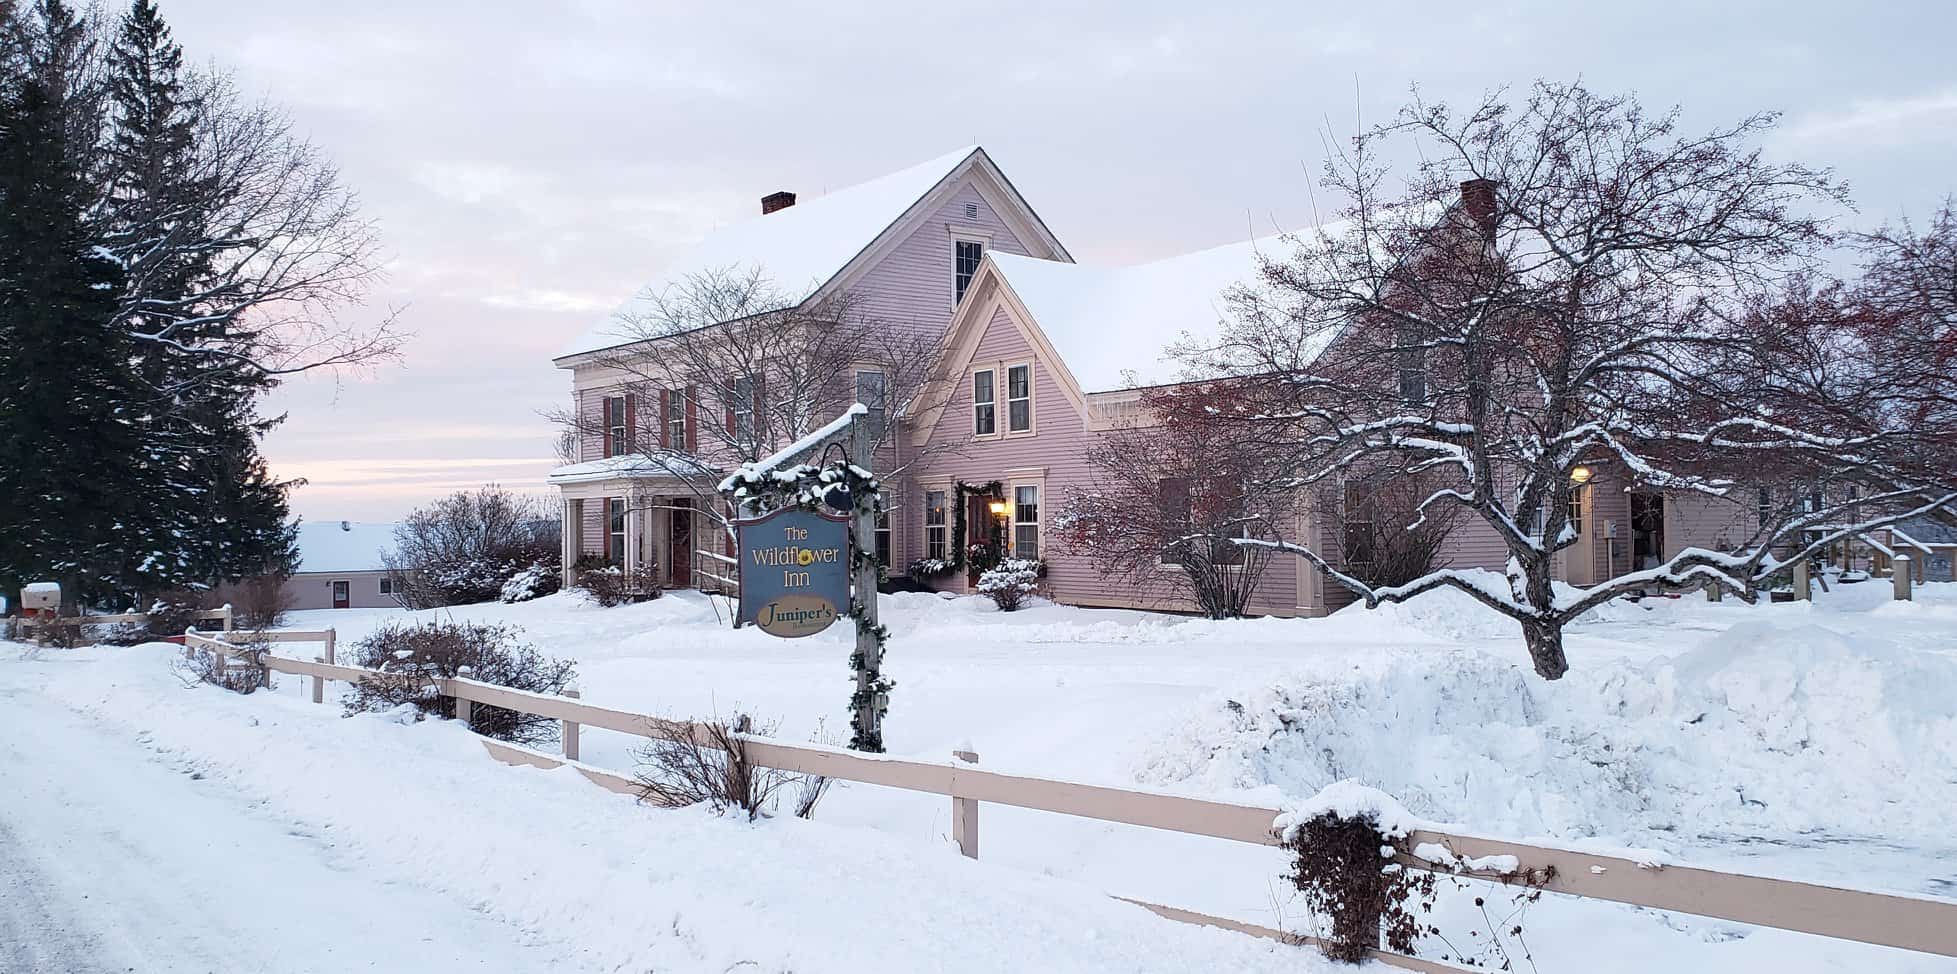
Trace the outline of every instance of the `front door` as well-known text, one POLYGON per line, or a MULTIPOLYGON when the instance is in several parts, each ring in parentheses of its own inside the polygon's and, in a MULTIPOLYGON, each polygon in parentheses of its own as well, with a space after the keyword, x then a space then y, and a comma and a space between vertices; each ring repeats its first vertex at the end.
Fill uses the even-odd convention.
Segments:
POLYGON ((334 580, 332 584, 332 607, 338 609, 350 608, 350 582, 346 580, 334 580))
POLYGON ((693 519, 690 499, 675 499, 672 504, 673 510, 669 511, 671 576, 669 584, 675 588, 691 588, 693 584, 691 577, 691 567, 693 559, 692 536, 693 519))
POLYGON ((971 553, 975 546, 990 544, 993 534, 993 516, 990 511, 991 498, 980 494, 970 494, 965 498, 968 506, 966 520, 967 536, 959 542, 965 545, 964 555, 968 569, 968 585, 976 585, 981 571, 971 553))
POLYGON ((1632 540, 1631 570, 1643 570, 1655 567, 1663 562, 1665 555, 1663 494, 1656 492, 1634 492, 1629 496, 1632 540))

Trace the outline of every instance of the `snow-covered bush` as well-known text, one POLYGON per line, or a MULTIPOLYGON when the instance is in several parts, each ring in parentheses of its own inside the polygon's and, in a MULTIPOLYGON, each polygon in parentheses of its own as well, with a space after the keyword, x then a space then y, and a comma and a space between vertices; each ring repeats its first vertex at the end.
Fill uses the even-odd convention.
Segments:
POLYGON ((997 566, 982 573, 977 584, 977 591, 991 598, 1001 611, 1015 611, 1021 607, 1025 600, 1037 594, 1046 568, 1041 561, 1030 559, 1005 559, 997 566))
MULTIPOLYGON (((471 623, 435 622, 385 625, 354 646, 354 665, 382 671, 355 684, 345 713, 389 711, 403 704, 412 704, 421 716, 447 717, 454 713, 455 698, 439 694, 438 680, 459 677, 536 693, 560 694, 575 677, 575 661, 549 658, 521 639, 519 628, 471 623)), ((527 745, 546 744, 557 740, 559 720, 478 704, 471 708, 470 729, 478 734, 527 745)))
POLYGON ((909 565, 907 573, 912 580, 923 585, 951 575, 957 566, 949 560, 934 558, 922 558, 914 561, 909 565))
POLYGON ((179 636, 197 623, 196 614, 220 607, 221 601, 216 594, 206 589, 179 589, 157 594, 143 610, 146 616, 145 625, 149 636, 154 639, 179 636))
POLYGON ((514 603, 532 600, 558 591, 561 584, 561 574, 555 566, 541 563, 536 563, 515 573, 503 585, 500 595, 500 602, 514 603))
POLYGON ((593 603, 605 608, 648 601, 658 598, 664 593, 656 566, 642 565, 629 572, 616 566, 607 566, 582 572, 578 578, 578 587, 584 590, 593 603))
POLYGON ((559 565, 561 526, 552 506, 492 485, 473 492, 457 492, 413 513, 395 529, 394 550, 383 559, 395 581, 396 596, 411 609, 499 600, 509 579, 535 565, 559 565))
POLYGON ((267 641, 234 644, 238 654, 221 657, 207 650, 187 648, 172 665, 174 672, 188 684, 206 683, 242 694, 249 694, 257 690, 274 688, 272 672, 265 662, 271 647, 267 641))

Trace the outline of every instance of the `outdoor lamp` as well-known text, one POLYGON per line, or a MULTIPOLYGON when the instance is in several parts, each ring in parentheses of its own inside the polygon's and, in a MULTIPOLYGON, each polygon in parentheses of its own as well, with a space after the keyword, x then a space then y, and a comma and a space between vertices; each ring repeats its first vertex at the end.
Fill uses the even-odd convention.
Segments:
POLYGON ((1002 500, 992 500, 988 506, 989 510, 993 516, 1003 518, 1007 512, 1007 504, 1002 500))
POLYGON ((1580 465, 1574 468, 1571 472, 1570 477, 1573 482, 1580 485, 1585 484, 1591 480, 1594 472, 1588 466, 1580 465))

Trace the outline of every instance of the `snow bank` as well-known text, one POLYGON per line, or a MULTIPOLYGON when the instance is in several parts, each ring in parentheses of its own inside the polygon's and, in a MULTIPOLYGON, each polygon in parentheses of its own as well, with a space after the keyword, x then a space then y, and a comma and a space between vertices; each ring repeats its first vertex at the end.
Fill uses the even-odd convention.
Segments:
POLYGON ((1236 934, 1164 920, 1082 885, 964 859, 947 843, 921 843, 818 821, 776 820, 754 825, 697 811, 656 811, 591 786, 571 770, 514 769, 491 762, 475 739, 450 722, 401 723, 396 714, 340 718, 335 710, 274 693, 241 697, 203 686, 186 688, 167 672, 164 646, 130 651, 81 651, 61 663, 0 660, 13 684, 23 666, 48 669, 46 695, 145 745, 162 761, 236 793, 240 813, 282 817, 293 832, 333 845, 336 862, 377 884, 404 883, 441 892, 562 951, 567 969, 601 970, 842 972, 871 970, 1016 971, 1031 957, 1042 970, 1176 972, 1203 969, 1287 972, 1331 969, 1312 952, 1236 934))
MULTIPOLYGON (((1535 678, 1512 656, 1463 648, 1396 656, 1389 665, 1304 668, 1197 706, 1184 724, 1144 751, 1138 774, 1145 781, 1279 802, 1350 780, 1390 793, 1421 817, 1469 824, 1475 831, 1513 836, 1597 837, 1628 845, 1671 847, 1701 839, 1810 833, 1890 837, 1926 829, 1938 835, 1957 800, 1957 659, 1865 635, 1853 637, 1794 615, 1787 623, 1743 622, 1669 659, 1580 661, 1568 678, 1552 684, 1535 678)), ((1437 612, 1415 600, 1413 618, 1437 612)))
MULTIPOLYGON (((1422 636, 1467 641, 1514 638, 1519 635, 1519 624, 1456 588, 1446 587, 1429 591, 1404 603, 1385 603, 1369 611, 1363 603, 1355 603, 1332 615, 1333 620, 1391 625, 1422 636)), ((1650 621, 1656 612, 1665 612, 1673 600, 1657 599, 1635 602, 1619 599, 1604 603, 1572 621, 1572 628, 1605 623, 1650 621)), ((1501 573, 1485 570, 1457 571, 1488 591, 1507 592, 1507 580, 1501 573)), ((1561 582, 1554 582, 1551 587, 1558 600, 1573 599, 1581 590, 1561 582)))

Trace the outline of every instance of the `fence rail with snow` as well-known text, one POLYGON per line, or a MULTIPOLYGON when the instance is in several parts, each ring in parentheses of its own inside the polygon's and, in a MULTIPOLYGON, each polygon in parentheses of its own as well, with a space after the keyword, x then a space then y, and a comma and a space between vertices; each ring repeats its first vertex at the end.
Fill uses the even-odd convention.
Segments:
MULTIPOLYGON (((17 622, 24 631, 36 628, 73 627, 101 625, 132 624, 148 624, 150 614, 142 612, 68 616, 21 616, 17 622)), ((226 632, 233 629, 233 609, 228 604, 216 609, 202 610, 189 614, 194 621, 219 621, 226 632)))
MULTIPOLYGON (((1546 891, 1948 956, 1957 956, 1957 902, 1652 862, 1572 848, 1520 843, 1485 836, 1421 829, 1407 836, 1407 847, 1438 846, 1460 861, 1509 856, 1522 870, 1549 875, 1546 891)), ((950 797, 953 833, 964 855, 978 857, 979 805, 985 802, 1262 845, 1280 844, 1272 825, 1278 809, 980 769, 973 754, 960 752, 947 762, 918 761, 744 735, 749 759, 764 767, 950 797)), ((652 737, 675 722, 644 714, 593 705, 570 697, 527 692, 466 679, 432 680, 439 694, 457 699, 457 716, 466 718, 470 707, 482 704, 564 722, 564 756, 484 738, 487 753, 505 764, 552 768, 570 765, 588 780, 613 792, 636 795, 639 788, 629 776, 577 761, 579 728, 587 726, 639 737, 652 737)), ((356 681, 382 672, 331 662, 332 631, 203 634, 192 629, 185 645, 228 655, 239 654, 238 641, 323 641, 329 657, 311 661, 265 654, 263 664, 277 672, 312 677, 314 702, 321 702, 324 680, 356 681)), ((1129 900, 1165 917, 1279 939, 1311 940, 1268 928, 1151 903, 1129 900)), ((1459 970, 1433 961, 1379 951, 1375 958, 1402 968, 1426 971, 1459 970)), ((1478 876, 1433 859, 1402 855, 1404 865, 1469 878, 1478 876)), ((707 741, 702 725, 692 723, 696 740, 707 741)))

